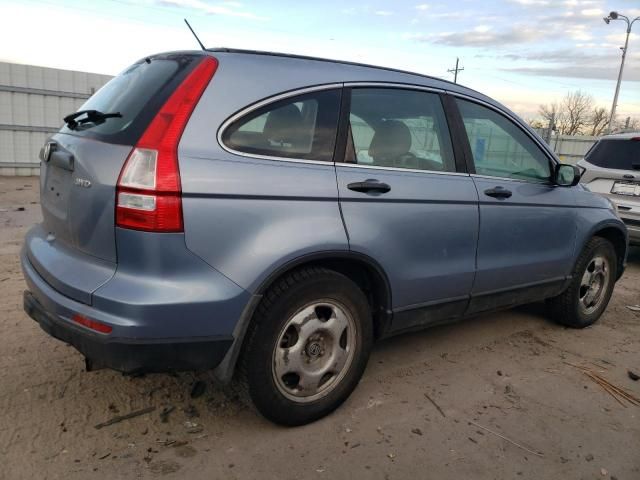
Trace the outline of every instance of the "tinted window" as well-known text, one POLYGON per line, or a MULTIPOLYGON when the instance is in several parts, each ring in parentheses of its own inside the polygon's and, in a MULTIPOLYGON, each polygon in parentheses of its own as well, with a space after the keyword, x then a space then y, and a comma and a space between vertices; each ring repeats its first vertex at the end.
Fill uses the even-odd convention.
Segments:
POLYGON ((455 164, 449 132, 440 98, 437 94, 413 90, 360 88, 352 90, 350 121, 351 136, 348 140, 347 161, 354 161, 359 164, 399 168, 442 171, 455 171, 455 164))
POLYGON ((550 164, 548 158, 529 136, 510 120, 491 109, 466 101, 457 99, 458 104, 469 140, 477 173, 481 175, 494 176, 530 180, 547 181, 550 177, 550 164))
POLYGON ((254 154, 279 157, 332 161, 336 136, 340 105, 341 90, 328 90, 306 94, 280 101, 261 108, 232 123, 224 132, 222 140, 229 148, 239 151, 254 154))
POLYGON ((589 151, 585 158, 590 163, 600 167, 613 169, 632 170, 640 170, 640 140, 601 140, 589 151))
POLYGON ((133 64, 105 85, 82 105, 79 110, 96 110, 106 113, 121 112, 122 118, 111 118, 100 123, 85 123, 72 130, 63 125, 61 132, 77 135, 94 137, 104 141, 132 144, 136 141, 164 102, 202 57, 201 55, 176 54, 166 54, 133 64))

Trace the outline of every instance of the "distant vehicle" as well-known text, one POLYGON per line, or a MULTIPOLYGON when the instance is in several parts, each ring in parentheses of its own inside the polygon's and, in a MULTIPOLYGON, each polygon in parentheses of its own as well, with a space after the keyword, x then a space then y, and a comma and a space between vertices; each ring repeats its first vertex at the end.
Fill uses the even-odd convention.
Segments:
POLYGON ((24 307, 46 332, 76 347, 86 357, 88 369, 106 367, 125 372, 212 369, 221 383, 236 377, 260 412, 275 422, 296 426, 327 415, 347 398, 363 374, 374 340, 488 311, 547 299, 553 319, 574 328, 593 324, 603 313, 626 262, 627 232, 610 202, 579 185, 579 169, 560 163, 546 145, 522 120, 494 100, 460 85, 416 74, 357 64, 260 52, 219 49, 198 52, 165 53, 140 60, 102 88, 52 137, 43 150, 41 172, 42 223, 27 233, 21 261, 28 287, 24 307))
POLYGON ((585 169, 581 182, 587 186, 591 191, 602 194, 608 198, 616 205, 620 217, 627 227, 629 238, 631 244, 640 245, 640 132, 627 133, 605 136, 595 143, 578 165, 585 169))

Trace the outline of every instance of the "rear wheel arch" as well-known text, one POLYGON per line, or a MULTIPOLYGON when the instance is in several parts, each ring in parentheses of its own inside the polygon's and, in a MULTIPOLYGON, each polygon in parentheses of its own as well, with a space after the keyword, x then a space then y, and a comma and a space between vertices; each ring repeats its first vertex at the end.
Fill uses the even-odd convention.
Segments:
POLYGON ((380 265, 373 259, 366 255, 353 252, 334 251, 317 253, 303 256, 285 264, 270 274, 262 283, 254 294, 262 295, 282 278, 295 270, 308 267, 319 267, 338 272, 350 279, 365 293, 370 306, 373 318, 374 338, 378 339, 384 335, 391 322, 391 289, 387 275, 380 265))

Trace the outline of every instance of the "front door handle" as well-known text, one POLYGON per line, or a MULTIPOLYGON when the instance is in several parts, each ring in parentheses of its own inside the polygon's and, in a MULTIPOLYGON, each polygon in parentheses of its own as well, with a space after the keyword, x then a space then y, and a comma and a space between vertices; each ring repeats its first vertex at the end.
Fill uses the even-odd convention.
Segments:
POLYGON ((489 189, 488 189, 484 191, 485 195, 497 198, 503 199, 508 198, 512 196, 512 191, 508 190, 501 186, 496 186, 496 187, 489 189))
POLYGON ((354 191, 366 193, 371 192, 388 193, 392 188, 387 184, 374 179, 368 179, 361 182, 355 182, 347 184, 347 188, 354 191))

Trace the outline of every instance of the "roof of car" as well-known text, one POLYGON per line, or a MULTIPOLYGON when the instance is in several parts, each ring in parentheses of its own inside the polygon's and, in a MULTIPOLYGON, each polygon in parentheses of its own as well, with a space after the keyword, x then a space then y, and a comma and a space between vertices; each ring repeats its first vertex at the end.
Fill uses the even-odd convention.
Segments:
POLYGON ((215 48, 207 48, 206 51, 211 52, 220 52, 269 56, 326 62, 351 66, 369 68, 411 75, 446 83, 465 90, 472 91, 481 95, 481 93, 469 88, 442 78, 437 77, 395 68, 356 62, 318 57, 294 54, 277 52, 255 50, 243 49, 238 49, 221 47, 215 48))

